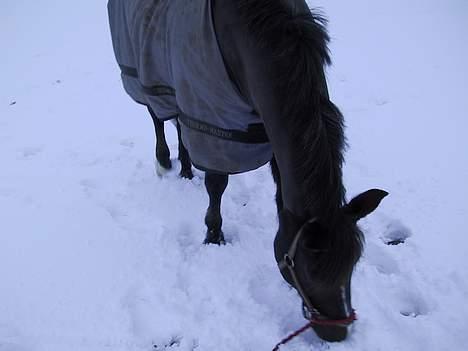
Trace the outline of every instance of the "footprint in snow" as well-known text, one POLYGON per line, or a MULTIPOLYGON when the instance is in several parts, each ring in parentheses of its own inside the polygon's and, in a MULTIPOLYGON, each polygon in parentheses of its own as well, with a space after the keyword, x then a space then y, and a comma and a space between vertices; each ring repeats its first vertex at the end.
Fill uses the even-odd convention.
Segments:
POLYGON ((368 243, 365 253, 365 256, 368 262, 377 269, 379 273, 386 274, 396 274, 400 273, 399 263, 388 253, 381 247, 373 243, 368 243))
POLYGON ((382 246, 369 242, 365 255, 367 261, 370 265, 375 267, 380 274, 392 276, 389 281, 388 288, 392 290, 391 299, 389 302, 398 312, 401 316, 413 318, 427 314, 429 310, 429 306, 424 295, 420 291, 414 281, 414 272, 408 272, 406 266, 400 266, 399 262, 382 246))
POLYGON ((181 344, 182 340, 182 337, 176 336, 177 337, 172 337, 168 342, 161 345, 154 344, 153 346, 153 350, 158 351, 172 349, 179 348, 181 344))
POLYGON ((43 151, 43 147, 41 146, 33 146, 31 147, 26 147, 19 150, 20 157, 23 159, 27 160, 31 159, 39 154, 43 151))
POLYGON ((110 205, 104 205, 103 207, 105 210, 114 221, 119 222, 121 218, 127 217, 127 212, 121 209, 116 206, 110 205))
POLYGON ((388 100, 384 99, 376 99, 375 102, 376 105, 379 106, 383 106, 388 104, 389 102, 388 100))
POLYGON ((120 145, 127 148, 133 148, 135 146, 135 142, 131 139, 124 139, 120 141, 120 145))
POLYGON ((22 346, 18 344, 6 342, 3 342, 1 339, 0 341, 0 351, 29 351, 30 349, 24 346, 22 346))
POLYGON ((21 335, 17 329, 9 325, 4 324, 0 324, 0 351, 22 351, 31 350, 30 345, 27 346, 19 342, 21 340, 25 340, 24 335, 21 335))
POLYGON ((96 183, 92 180, 88 179, 81 179, 79 183, 84 193, 89 197, 91 196, 94 191, 97 187, 96 183))
POLYGON ((391 246, 403 244, 408 238, 412 235, 411 230, 398 220, 393 220, 389 222, 384 230, 382 239, 386 244, 391 246))
POLYGON ((95 203, 106 211, 111 218, 117 222, 119 222, 123 218, 127 217, 127 213, 125 209, 120 208, 113 203, 108 203, 108 201, 103 201, 98 192, 98 184, 94 180, 88 179, 82 179, 79 183, 84 194, 95 203))
POLYGON ((365 257, 369 264, 375 267, 379 273, 386 275, 392 275, 391 279, 386 280, 384 275, 382 280, 388 282, 387 289, 391 290, 388 303, 394 306, 395 312, 399 314, 402 318, 415 318, 429 313, 431 304, 426 299, 430 296, 424 294, 418 287, 415 277, 416 272, 409 266, 404 264, 402 255, 410 255, 412 250, 391 250, 390 247, 396 247, 405 243, 412 235, 411 230, 399 220, 386 218, 382 221, 378 222, 379 227, 378 230, 382 233, 380 237, 381 242, 375 241, 368 241, 365 253, 365 257), (382 243, 389 246, 383 246, 382 243))
POLYGON ((405 317, 416 318, 420 316, 428 314, 429 309, 428 305, 421 293, 413 287, 410 291, 410 289, 403 290, 396 294, 397 302, 398 307, 401 315, 405 317))
POLYGON ((251 198, 251 194, 252 192, 247 185, 244 180, 240 178, 233 179, 233 184, 235 181, 236 191, 232 193, 231 191, 230 196, 232 200, 239 208, 247 206, 251 198))
POLYGON ((170 341, 161 345, 154 344, 153 347, 153 351, 158 351, 179 349, 194 351, 198 349, 199 348, 199 344, 198 340, 195 339, 191 341, 183 340, 183 338, 179 336, 175 337, 173 337, 170 341))
MULTIPOLYGON (((367 245, 366 256, 370 264, 376 267, 379 272, 385 274, 395 274, 400 273, 400 269, 398 261, 393 256, 393 252, 386 250, 381 244, 369 242, 367 245)), ((395 246, 404 244, 408 238, 412 235, 411 230, 400 221, 395 219, 387 219, 379 224, 382 226, 378 229, 382 233, 380 238, 387 246, 395 246)))

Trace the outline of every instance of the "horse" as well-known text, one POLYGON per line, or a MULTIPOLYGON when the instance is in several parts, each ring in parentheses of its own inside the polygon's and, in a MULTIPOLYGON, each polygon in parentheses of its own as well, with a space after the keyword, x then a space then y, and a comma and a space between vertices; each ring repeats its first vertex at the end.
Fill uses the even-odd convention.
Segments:
POLYGON ((342 177, 342 168, 346 143, 343 114, 330 100, 324 69, 331 63, 328 47, 329 37, 324 16, 308 7, 304 0, 108 0, 108 10, 114 51, 121 71, 125 90, 137 102, 147 107, 154 123, 156 138, 156 161, 161 170, 172 168, 164 132, 164 121, 173 120, 177 127, 179 142, 180 177, 193 178, 192 165, 205 172, 204 182, 210 199, 205 218, 207 230, 204 244, 223 244, 221 200, 231 174, 247 172, 269 162, 276 187, 276 203, 279 222, 273 246, 280 273, 286 282, 296 289, 301 298, 304 316, 321 339, 333 342, 344 340, 356 316, 351 303, 351 280, 354 268, 362 254, 364 238, 357 221, 373 212, 388 193, 379 189, 369 189, 347 202, 342 177))

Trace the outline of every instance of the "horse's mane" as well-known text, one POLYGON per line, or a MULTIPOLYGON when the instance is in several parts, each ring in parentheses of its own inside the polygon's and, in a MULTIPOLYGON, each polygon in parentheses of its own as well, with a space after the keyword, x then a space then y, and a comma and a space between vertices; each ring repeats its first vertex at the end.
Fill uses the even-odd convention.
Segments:
POLYGON ((323 67, 331 63, 327 45, 329 41, 325 18, 317 12, 294 13, 294 5, 288 4, 286 0, 239 0, 238 4, 241 16, 249 28, 259 46, 267 49, 274 57, 275 72, 279 72, 276 82, 282 89, 284 101, 281 116, 286 119, 284 125, 289 124, 290 139, 295 141, 291 146, 296 157, 294 161, 296 178, 300 179, 302 191, 309 216, 317 216, 328 231, 332 248, 322 264, 323 272, 328 280, 337 278, 351 267, 361 255, 362 247, 362 235, 356 226, 343 226, 341 207, 345 204, 345 191, 342 181, 343 154, 346 144, 344 133, 344 119, 338 108, 329 100, 323 67))

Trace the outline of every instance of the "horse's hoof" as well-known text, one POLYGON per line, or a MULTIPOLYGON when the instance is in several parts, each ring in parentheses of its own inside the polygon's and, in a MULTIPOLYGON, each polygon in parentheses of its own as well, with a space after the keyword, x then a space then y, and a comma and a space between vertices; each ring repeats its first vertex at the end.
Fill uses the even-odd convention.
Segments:
POLYGON ((225 243, 224 235, 222 231, 208 230, 210 231, 207 231, 206 237, 203 243, 206 245, 210 244, 221 245, 225 245, 226 241, 225 243))
POLYGON ((179 174, 181 178, 187 179, 189 180, 193 179, 194 176, 191 169, 186 170, 182 169, 179 174))
POLYGON ((155 162, 155 166, 156 174, 161 177, 162 177, 168 173, 172 168, 172 164, 170 160, 170 159, 167 161, 165 161, 161 163, 157 160, 155 162))
POLYGON ((164 168, 170 170, 168 169, 172 169, 172 163, 169 157, 163 157, 158 159, 157 158, 158 163, 164 168))

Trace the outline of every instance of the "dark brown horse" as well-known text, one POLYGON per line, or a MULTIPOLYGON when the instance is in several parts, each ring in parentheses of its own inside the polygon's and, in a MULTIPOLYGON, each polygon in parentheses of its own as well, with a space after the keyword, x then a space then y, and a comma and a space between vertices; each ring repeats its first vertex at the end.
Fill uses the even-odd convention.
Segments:
MULTIPOLYGON (((279 220, 279 227, 274 244, 275 256, 284 279, 297 289, 303 301, 304 314, 307 319, 315 321, 314 329, 321 338, 330 341, 340 341, 346 337, 348 326, 354 318, 350 291, 352 271, 362 252, 363 236, 356 223, 375 209, 388 193, 375 189, 366 191, 349 202, 345 201, 345 191, 342 180, 342 167, 345 144, 343 117, 338 109, 330 100, 325 79, 324 68, 330 61, 327 45, 329 38, 325 28, 323 17, 311 11, 303 0, 193 0, 207 10, 203 18, 211 22, 229 81, 221 83, 231 85, 241 98, 243 108, 248 105, 248 114, 260 117, 272 154, 270 165, 277 188, 276 197, 279 220)), ((150 71, 144 65, 149 63, 158 66, 144 49, 155 37, 173 52, 178 52, 160 32, 170 19, 154 16, 156 9, 169 6, 170 0, 134 0, 144 3, 137 11, 143 13, 142 18, 129 13, 133 5, 128 5, 116 15, 116 6, 133 1, 110 0, 109 7, 111 26, 116 54, 124 76, 131 76, 133 80, 126 87, 128 92, 131 84, 141 84, 143 90, 148 96, 133 99, 148 106, 154 122, 157 137, 156 156, 159 166, 167 169, 172 167, 164 134, 163 121, 169 116, 160 116, 154 110, 156 98, 166 97, 179 105, 191 100, 182 96, 193 91, 195 84, 187 89, 187 81, 168 78, 161 82, 143 78, 141 71, 150 71), (119 55, 121 40, 115 37, 116 27, 129 26, 129 38, 134 41, 131 55, 137 67, 128 68, 119 55)), ((207 133, 230 142, 233 135, 245 136, 243 140, 252 141, 244 130, 238 133, 201 122, 188 120, 185 106, 177 106, 179 113, 170 117, 176 117, 179 139, 179 155, 182 177, 192 178, 190 157, 201 151, 212 153, 223 153, 223 149, 200 150, 193 146, 185 148, 184 144, 193 144, 188 129, 193 129, 201 135, 207 133)), ((207 227, 206 243, 224 243, 220 210, 222 195, 227 186, 229 173, 222 169, 209 169, 198 167, 205 171, 205 185, 210 198, 205 220, 207 227)), ((175 45, 192 54, 186 60, 199 61, 197 46, 203 47, 202 36, 194 34, 191 41, 181 36, 175 45)), ((209 67, 202 67, 196 79, 208 81, 209 67)), ((217 81, 203 94, 216 94, 217 81)), ((174 19, 181 25, 188 17, 181 16, 174 19)), ((191 61, 185 61, 185 65, 173 75, 191 65, 191 61)), ((196 15, 185 12, 185 16, 196 15)))

